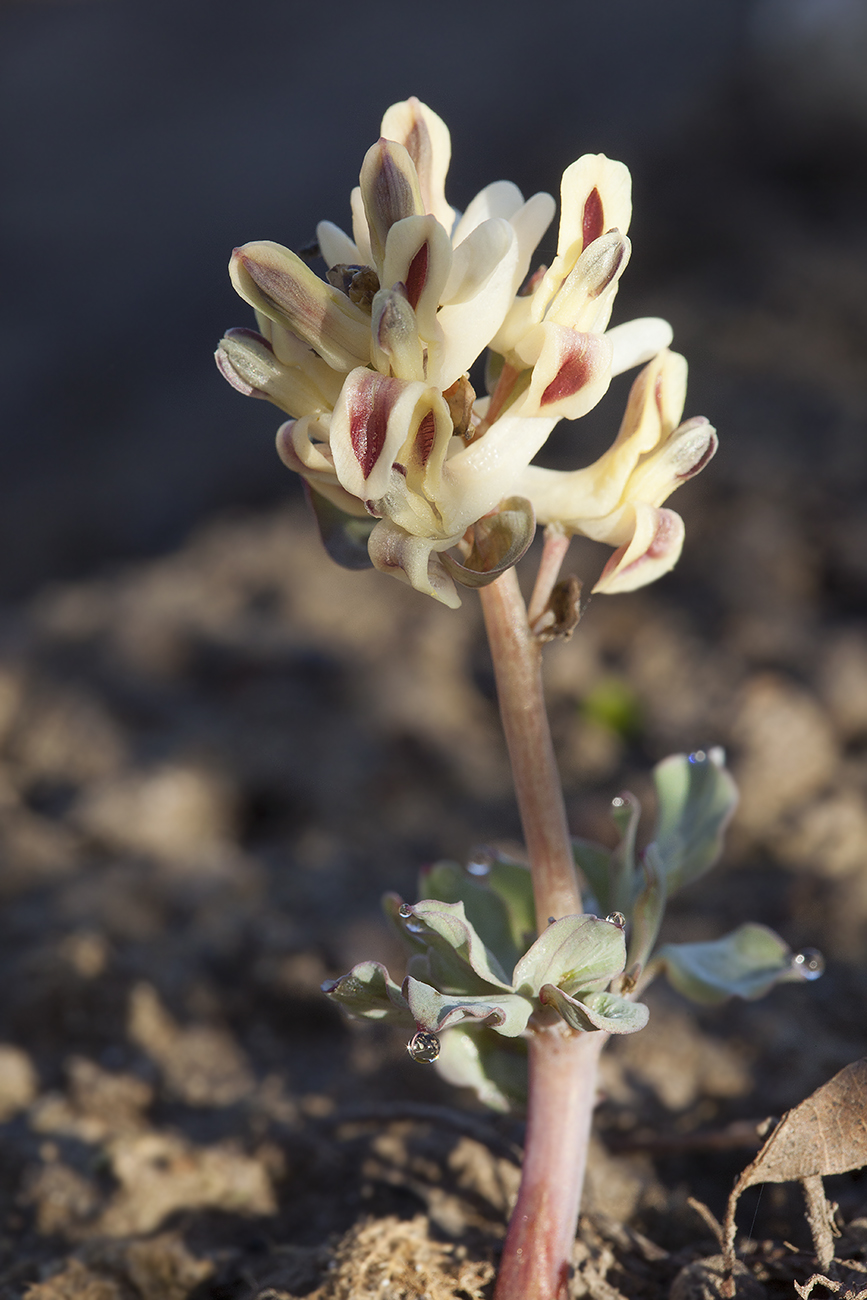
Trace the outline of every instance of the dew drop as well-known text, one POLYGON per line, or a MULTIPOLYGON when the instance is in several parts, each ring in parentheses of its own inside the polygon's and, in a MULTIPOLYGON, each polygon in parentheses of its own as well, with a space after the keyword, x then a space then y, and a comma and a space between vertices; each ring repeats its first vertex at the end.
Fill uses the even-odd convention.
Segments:
POLYGON ((707 755, 705 751, 701 750, 697 750, 689 755, 689 762, 692 764, 701 764, 707 762, 707 755))
POLYGON ((432 1063, 437 1059, 440 1053, 440 1041, 436 1035, 425 1031, 418 1031, 407 1044, 407 1051, 414 1061, 427 1064, 432 1063))
POLYGON ((620 912, 614 912, 606 916, 606 921, 616 926, 621 930, 625 928, 626 922, 625 916, 620 912))
POLYGON ((466 863, 466 870, 468 874, 477 877, 483 877, 489 875, 494 858, 493 852, 486 848, 481 846, 474 849, 472 859, 466 863))
POLYGON ((547 919, 548 924, 550 925, 555 923, 557 919, 553 916, 549 916, 547 919))
POLYGON ((825 969, 825 960, 819 949, 807 948, 792 957, 792 969, 798 973, 805 980, 812 981, 821 977, 825 969))
POLYGON ((611 804, 612 808, 618 809, 623 807, 626 805, 626 801, 622 796, 617 796, 612 799, 611 804))
POLYGON ((413 907, 406 903, 400 905, 398 912, 398 916, 403 919, 407 919, 413 916, 413 907))

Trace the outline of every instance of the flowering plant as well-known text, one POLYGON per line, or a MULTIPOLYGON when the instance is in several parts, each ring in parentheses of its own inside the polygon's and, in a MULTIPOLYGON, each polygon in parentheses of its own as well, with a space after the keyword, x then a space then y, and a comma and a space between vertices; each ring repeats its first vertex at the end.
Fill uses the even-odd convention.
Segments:
POLYGON ((672 339, 668 323, 651 317, 608 328, 620 277, 629 260, 630 176, 624 165, 599 155, 585 155, 563 173, 557 256, 526 281, 533 252, 554 216, 554 198, 541 192, 528 200, 508 181, 488 185, 460 216, 444 198, 451 139, 442 119, 414 98, 388 109, 352 195, 353 239, 328 221, 316 231, 328 272, 323 281, 295 254, 272 242, 248 243, 234 252, 229 268, 236 290, 256 311, 260 332, 230 330, 216 354, 221 370, 239 391, 269 399, 292 417, 277 433, 280 458, 305 479, 336 555, 357 564, 360 538, 372 564, 453 607, 461 604, 455 586, 489 581, 521 556, 532 536, 534 518, 618 547, 595 590, 625 592, 653 580, 676 563, 684 538, 681 520, 660 505, 674 488, 704 467, 716 449, 715 433, 706 420, 680 421, 685 393, 686 362, 665 350, 672 339), (613 376, 649 360, 652 365, 637 378, 616 444, 593 466, 567 474, 530 466, 559 419, 583 417, 601 399, 613 376), (468 373, 486 347, 493 392, 478 399, 468 373), (528 504, 482 530, 485 541, 473 551, 473 528, 515 496, 528 504), (447 553, 463 545, 465 564, 447 553))
POLYGON ((414 98, 389 108, 352 194, 352 237, 327 221, 317 227, 326 280, 281 245, 259 241, 235 250, 229 268, 235 288, 255 310, 260 330, 230 329, 216 352, 219 368, 237 390, 275 402, 290 418, 276 434, 280 458, 303 477, 328 551, 348 567, 371 565, 454 608, 461 604, 456 585, 479 588, 526 844, 526 863, 493 855, 466 868, 443 862, 423 872, 416 904, 389 896, 385 909, 411 954, 401 984, 379 962, 363 962, 322 988, 352 1016, 405 1025, 411 1052, 497 1109, 527 1101, 528 1123, 521 1188, 504 1247, 495 1300, 551 1300, 564 1294, 582 1187, 599 1052, 610 1034, 636 1032, 649 1018, 638 996, 657 973, 696 1001, 759 997, 781 981, 817 977, 822 959, 812 950, 795 955, 772 930, 749 923, 712 942, 657 945, 666 898, 713 866, 738 797, 719 750, 672 756, 654 769, 658 812, 650 843, 637 852, 638 803, 628 792, 614 800, 616 849, 570 838, 542 692, 540 647, 554 636, 570 636, 579 616, 575 584, 557 580, 571 535, 582 534, 615 548, 593 591, 626 593, 658 578, 675 564, 683 543, 683 521, 663 504, 674 489, 703 469, 716 451, 716 434, 704 418, 682 420, 687 363, 673 351, 668 323, 651 317, 608 328, 620 277, 629 259, 630 180, 627 168, 598 154, 583 156, 563 173, 557 254, 529 275, 533 252, 555 214, 552 196, 538 193, 527 201, 509 181, 488 185, 460 216, 444 198, 451 140, 441 118, 414 98), (563 472, 532 464, 558 420, 583 416, 601 399, 614 375, 640 365, 616 440, 593 465, 563 472), (513 569, 533 539, 537 520, 547 526, 538 577, 527 609, 513 569), (477 396, 474 364, 486 348, 485 395, 477 396))

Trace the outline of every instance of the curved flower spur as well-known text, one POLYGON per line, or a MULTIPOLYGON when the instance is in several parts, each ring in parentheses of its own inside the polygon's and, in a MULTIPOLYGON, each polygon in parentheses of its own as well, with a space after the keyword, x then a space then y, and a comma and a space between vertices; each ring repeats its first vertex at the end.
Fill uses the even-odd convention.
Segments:
POLYGON ((353 238, 328 221, 316 230, 328 271, 323 281, 296 255, 276 243, 258 241, 235 250, 229 267, 234 286, 255 311, 260 331, 231 329, 220 344, 216 357, 222 373, 241 393, 267 398, 292 417, 277 433, 278 454, 304 478, 331 556, 352 568, 371 564, 454 608, 461 603, 454 583, 475 586, 491 581, 524 554, 538 519, 619 547, 596 589, 623 592, 651 581, 676 563, 684 535, 678 515, 658 509, 668 492, 705 465, 715 450, 715 435, 705 420, 677 427, 685 383, 685 362, 665 352, 651 375, 640 376, 615 446, 596 465, 569 475, 529 467, 557 422, 585 415, 604 395, 612 376, 657 356, 672 339, 669 325, 652 317, 607 329, 620 277, 629 259, 630 180, 627 168, 600 155, 583 156, 563 174, 558 252, 550 268, 539 267, 523 290, 533 252, 554 216, 555 200, 542 192, 526 201, 511 182, 495 182, 478 193, 462 216, 447 203, 444 186, 450 157, 449 131, 438 116, 414 97, 389 109, 382 120, 382 138, 367 152, 352 200, 353 238), (469 369, 487 347, 491 394, 477 398, 469 379, 469 369))

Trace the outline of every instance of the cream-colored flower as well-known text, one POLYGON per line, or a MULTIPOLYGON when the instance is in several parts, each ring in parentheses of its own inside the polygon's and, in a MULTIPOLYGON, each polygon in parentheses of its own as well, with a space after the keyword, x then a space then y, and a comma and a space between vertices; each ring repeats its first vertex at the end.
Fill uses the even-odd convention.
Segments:
POLYGON ((577 533, 617 548, 596 584, 593 592, 620 593, 648 584, 672 568, 680 555, 684 533, 682 519, 674 512, 660 507, 673 490, 700 472, 716 452, 716 431, 701 417, 679 423, 686 394, 687 365, 683 357, 666 349, 641 371, 633 385, 623 422, 614 445, 591 466, 570 473, 529 466, 516 487, 533 501, 539 522, 558 524, 569 533, 577 533))
POLYGON ((453 607, 460 603, 452 578, 463 576, 445 553, 462 541, 470 528, 518 492, 534 502, 535 476, 528 467, 559 419, 584 414, 601 398, 613 374, 648 359, 671 341, 667 323, 648 319, 607 330, 618 280, 629 257, 630 184, 627 169, 600 156, 582 158, 564 173, 558 256, 531 279, 531 293, 520 293, 535 248, 555 213, 552 196, 539 193, 527 201, 510 182, 496 182, 479 193, 461 217, 444 197, 451 142, 442 119, 414 98, 389 108, 382 122, 382 138, 367 152, 351 201, 352 237, 327 221, 318 226, 318 241, 329 271, 325 282, 288 248, 262 240, 234 252, 229 270, 238 293, 255 309, 260 331, 231 330, 219 346, 217 362, 229 382, 246 394, 267 398, 292 417, 278 432, 278 452, 316 494, 350 517, 375 520, 367 542, 371 563, 453 607), (499 379, 490 397, 476 399, 467 371, 488 346, 500 356, 499 379))

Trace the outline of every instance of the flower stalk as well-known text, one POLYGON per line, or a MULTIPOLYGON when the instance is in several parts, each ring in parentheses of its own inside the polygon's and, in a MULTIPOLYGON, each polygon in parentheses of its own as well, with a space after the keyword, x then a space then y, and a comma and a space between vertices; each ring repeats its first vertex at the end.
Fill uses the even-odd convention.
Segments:
POLYGON ((581 913, 582 907, 562 792, 545 705, 542 680, 541 645, 532 633, 514 567, 479 592, 494 668, 500 712, 509 754, 527 853, 531 867, 538 928, 542 929, 548 919, 581 913))
MULTIPOLYGON (((521 1185, 505 1244, 494 1300, 551 1300, 565 1294, 579 1210, 596 1087, 597 1061, 607 1034, 577 1032, 562 1022, 533 1024, 546 1018, 544 1012, 531 1020, 527 1031, 529 1070, 528 1117, 521 1185)), ((533 635, 514 568, 509 570, 480 592, 495 674, 500 710, 531 869, 538 930, 542 931, 548 920, 581 913, 582 903, 543 691, 540 641, 533 635)))

